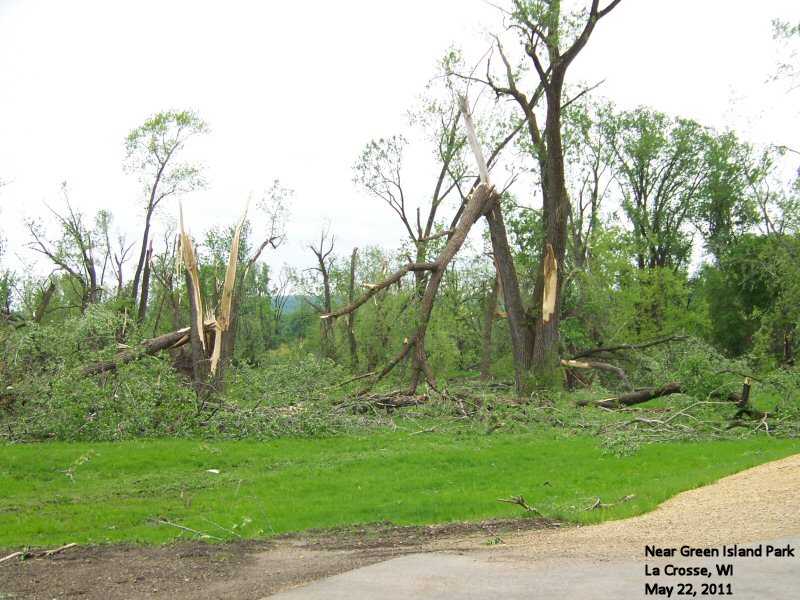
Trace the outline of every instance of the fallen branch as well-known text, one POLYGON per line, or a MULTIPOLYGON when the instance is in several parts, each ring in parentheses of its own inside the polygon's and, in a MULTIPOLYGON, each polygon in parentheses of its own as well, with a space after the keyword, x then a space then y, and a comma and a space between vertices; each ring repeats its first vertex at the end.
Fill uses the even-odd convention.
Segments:
POLYGON ((324 390, 329 390, 345 386, 345 385, 373 376, 378 375, 378 371, 374 371, 359 375, 351 378, 347 380, 323 389, 324 390))
POLYGON ((205 533, 162 519, 151 519, 149 520, 158 524, 168 525, 183 531, 189 532, 200 537, 204 539, 211 539, 222 542, 227 541, 221 538, 205 533))
POLYGON ((690 336, 668 336, 647 342, 636 344, 625 344, 614 346, 599 347, 585 350, 573 356, 573 359, 588 357, 603 353, 614 352, 621 350, 638 350, 674 341, 686 341, 690 336))
POLYGON ((27 551, 21 551, 15 552, 0 559, 0 563, 16 558, 26 559, 31 558, 45 558, 60 553, 77 546, 77 543, 70 543, 57 548, 49 550, 27 551))
POLYGON ((525 501, 523 496, 515 497, 517 496, 512 496, 508 499, 496 499, 501 502, 514 504, 522 506, 526 511, 533 512, 543 517, 545 516, 534 507, 529 506, 525 501))
POLYGON ((622 368, 607 363, 599 362, 595 362, 571 360, 567 360, 561 359, 560 364, 571 369, 587 369, 600 370, 612 372, 618 375, 630 392, 634 391, 634 387, 630 381, 622 368))
POLYGON ((395 409, 413 406, 418 406, 427 403, 429 399, 428 395, 418 396, 410 396, 397 393, 397 394, 382 396, 374 396, 366 397, 365 405, 377 408, 382 408, 390 411, 395 409))
POLYGON ((579 406, 593 405, 598 407, 607 408, 618 408, 624 406, 630 406, 646 402, 652 399, 678 393, 684 393, 686 389, 685 385, 680 382, 672 382, 659 387, 647 387, 628 394, 606 399, 596 401, 588 400, 581 400, 576 403, 579 406))
POLYGON ((602 503, 600 498, 598 498, 595 502, 583 508, 584 511, 589 511, 609 506, 608 504, 604 504, 602 503))
POLYGON ((431 428, 424 429, 413 432, 408 435, 414 436, 412 435, 417 435, 436 432, 435 431, 435 427, 431 427, 431 428))
POLYGON ((506 426, 505 422, 502 422, 494 424, 490 427, 489 427, 485 433, 485 435, 489 435, 495 431, 506 426))

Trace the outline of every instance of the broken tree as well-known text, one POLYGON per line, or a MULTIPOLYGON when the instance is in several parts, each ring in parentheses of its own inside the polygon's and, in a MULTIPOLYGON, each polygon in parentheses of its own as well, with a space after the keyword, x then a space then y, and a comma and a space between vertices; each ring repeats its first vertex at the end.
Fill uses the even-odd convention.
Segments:
POLYGON ((562 15, 561 3, 544 0, 514 0, 508 28, 518 33, 526 56, 537 76, 536 87, 532 93, 523 92, 520 72, 516 73, 498 38, 496 48, 501 59, 503 84, 493 77, 488 64, 486 84, 499 96, 511 98, 520 108, 541 174, 543 237, 540 248, 542 264, 534 288, 536 315, 529 315, 524 308, 500 204, 487 215, 494 255, 503 280, 503 291, 510 329, 517 387, 520 391, 525 387, 523 375, 532 370, 541 384, 547 384, 557 379, 558 353, 564 258, 566 253, 570 202, 565 183, 564 152, 562 142, 562 111, 571 101, 562 96, 568 68, 586 45, 598 21, 614 9, 621 0, 611 0, 604 9, 599 7, 600 0, 592 0, 587 10, 574 14, 562 15), (541 128, 536 111, 542 97, 545 101, 545 125, 541 128))
POLYGON ((406 274, 425 272, 429 274, 419 304, 415 330, 411 336, 405 339, 402 349, 392 358, 376 376, 374 383, 386 376, 401 360, 414 350, 408 394, 415 393, 423 374, 428 382, 435 387, 435 380, 426 359, 425 352, 425 338, 433 306, 443 277, 448 266, 463 244, 473 225, 494 206, 499 199, 499 195, 489 181, 488 169, 476 136, 466 99, 462 98, 460 104, 467 130, 468 138, 478 163, 481 176, 481 182, 468 197, 457 223, 450 233, 447 243, 435 260, 431 262, 410 262, 374 286, 358 299, 346 307, 322 316, 323 319, 333 319, 350 313, 362 305, 377 293, 402 279, 406 274))

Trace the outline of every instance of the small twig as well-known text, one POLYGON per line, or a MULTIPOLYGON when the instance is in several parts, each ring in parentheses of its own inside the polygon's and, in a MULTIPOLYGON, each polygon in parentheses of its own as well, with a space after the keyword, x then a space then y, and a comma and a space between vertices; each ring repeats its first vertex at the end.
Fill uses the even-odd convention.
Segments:
POLYGON ((0 563, 10 560, 16 557, 21 557, 25 555, 26 553, 18 551, 6 556, 2 558, 0 558, 0 563))
POLYGON ((544 515, 534 507, 529 506, 525 501, 523 496, 515 497, 517 496, 512 496, 508 499, 497 499, 498 501, 506 503, 516 504, 522 506, 526 510, 530 512, 534 512, 540 516, 544 517, 544 515))
POLYGON ((603 505, 600 498, 598 498, 595 502, 585 507, 584 508, 585 511, 589 511, 606 506, 604 505, 603 505))
POLYGON ((69 543, 58 548, 50 550, 45 551, 42 555, 44 557, 48 557, 62 552, 73 547, 75 547, 78 545, 75 543, 69 543))
POLYGON ((214 526, 238 538, 241 538, 241 535, 240 535, 234 531, 231 530, 226 528, 211 520, 204 517, 201 517, 201 519, 214 526))
POLYGON ((177 528, 177 529, 191 533, 205 539, 212 539, 217 541, 224 542, 225 540, 221 538, 205 533, 165 520, 161 519, 150 519, 150 521, 160 524, 164 525, 168 525, 177 528))
POLYGON ((425 429, 410 433, 409 435, 417 435, 422 434, 435 432, 435 427, 430 427, 432 428, 425 429))
POLYGON ((362 379, 364 379, 378 374, 378 372, 374 371, 357 376, 340 383, 333 385, 323 389, 323 391, 338 388, 362 379))
POLYGON ((270 530, 273 534, 275 533, 270 520, 268 516, 265 511, 261 502, 255 494, 250 489, 250 495, 255 501, 258 507, 264 518, 266 523, 270 530))

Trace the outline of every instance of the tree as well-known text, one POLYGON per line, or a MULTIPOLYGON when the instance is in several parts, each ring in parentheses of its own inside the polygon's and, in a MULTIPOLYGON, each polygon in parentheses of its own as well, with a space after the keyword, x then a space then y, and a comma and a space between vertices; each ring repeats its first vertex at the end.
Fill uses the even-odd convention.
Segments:
MULTIPOLYGON (((451 77, 436 77, 434 81, 444 83, 442 90, 437 90, 430 84, 419 108, 409 114, 411 124, 419 127, 432 146, 437 169, 429 197, 423 200, 407 198, 403 176, 403 155, 409 141, 401 135, 369 141, 354 168, 354 181, 375 197, 385 202, 400 218, 414 251, 413 261, 419 263, 427 261, 430 242, 451 234, 459 215, 454 218, 450 228, 435 232, 440 206, 452 195, 459 195, 459 205, 465 203, 462 186, 469 177, 463 155, 466 144, 458 101, 458 94, 451 77)), ((450 51, 440 64, 440 69, 446 76, 461 59, 457 51, 450 51)), ((427 272, 418 270, 415 274, 417 294, 421 299, 424 292, 427 272)))
POLYGON ((562 115, 566 102, 563 96, 567 70, 587 44, 597 23, 617 6, 621 0, 613 0, 600 9, 600 0, 593 0, 588 8, 563 15, 561 3, 547 0, 513 0, 509 28, 517 33, 528 61, 536 75, 536 84, 532 90, 525 92, 520 72, 516 73, 498 37, 495 46, 501 60, 503 84, 492 73, 490 62, 488 66, 486 83, 498 96, 512 99, 520 110, 527 128, 529 146, 538 165, 541 178, 543 235, 539 248, 541 266, 533 293, 539 313, 531 320, 524 308, 505 228, 501 205, 496 205, 487 217, 496 261, 502 278, 504 298, 511 332, 517 387, 524 388, 523 374, 532 368, 542 384, 556 381, 564 259, 566 253, 570 203, 565 182, 565 165, 562 138, 562 115), (536 110, 542 97, 545 103, 544 125, 540 126, 536 110))
POLYGON ((97 242, 93 231, 86 226, 83 214, 73 208, 70 202, 66 182, 61 187, 66 209, 63 215, 47 206, 60 225, 60 237, 55 241, 49 240, 41 222, 32 220, 27 220, 26 225, 33 240, 30 245, 33 250, 45 256, 60 271, 67 277, 66 281, 73 290, 78 302, 77 307, 83 313, 89 304, 96 304, 100 302, 102 293, 101 281, 98 275, 95 253, 97 242))
POLYGON ((711 138, 709 132, 694 121, 679 119, 672 121, 665 114, 638 107, 634 111, 622 112, 611 120, 611 141, 615 157, 616 177, 623 195, 622 208, 631 225, 636 263, 639 269, 670 268, 677 270, 689 260, 692 246, 689 225, 700 201, 710 169, 705 159, 711 138))
POLYGON ((241 243, 241 235, 246 223, 247 208, 236 226, 230 229, 230 249, 220 296, 210 303, 206 294, 205 301, 197 255, 191 238, 184 228, 182 210, 180 222, 180 250, 185 275, 190 321, 191 359, 193 385, 201 406, 214 394, 223 389, 225 372, 233 357, 238 333, 239 313, 248 277, 264 250, 269 246, 275 249, 284 241, 287 212, 285 204, 292 191, 282 187, 276 179, 270 189, 259 203, 258 208, 265 214, 268 225, 266 234, 245 259, 240 256, 245 250, 245 245, 241 243), (213 335, 207 340, 206 331, 210 324, 213 335), (215 315, 210 323, 206 323, 207 312, 215 315))
POLYGON ((774 19, 772 23, 773 27, 773 38, 784 47, 785 56, 780 59, 777 65, 777 71, 773 79, 779 80, 786 79, 790 85, 789 91, 797 89, 800 85, 800 24, 791 24, 787 21, 779 19, 774 19))
POLYGON ((414 349, 408 393, 414 394, 422 377, 435 387, 435 380, 427 360, 425 348, 425 340, 435 300, 448 266, 463 245, 472 227, 499 199, 499 194, 489 182, 488 168, 478 141, 466 99, 461 97, 460 108, 464 117, 468 138, 479 166, 481 184, 476 186, 468 197, 465 205, 459 213, 458 222, 448 236, 447 242, 435 260, 428 262, 410 262, 370 288, 368 292, 346 307, 322 316, 323 319, 334 319, 345 315, 361 306, 378 293, 399 282, 406 274, 425 270, 429 275, 417 311, 414 333, 404 340, 403 347, 376 376, 376 381, 382 379, 402 360, 414 349))
MULTIPOLYGON (((335 240, 335 236, 329 236, 329 225, 322 227, 318 246, 309 243, 309 249, 314 253, 318 266, 314 268, 322 278, 323 301, 321 306, 314 303, 314 308, 321 314, 328 314, 332 312, 331 280, 330 271, 332 257, 329 257, 333 251, 335 240)), ((335 319, 320 319, 321 356, 336 361, 335 330, 335 319)))
POLYGON ((126 169, 130 172, 137 173, 145 191, 145 213, 143 237, 139 257, 132 284, 131 297, 134 306, 137 310, 137 322, 142 323, 145 317, 149 292, 149 267, 152 256, 152 241, 150 237, 151 218, 159 205, 165 198, 190 192, 204 186, 199 167, 179 160, 178 156, 188 139, 196 135, 209 132, 207 124, 193 111, 168 111, 155 114, 129 133, 125 140, 126 156, 126 169))

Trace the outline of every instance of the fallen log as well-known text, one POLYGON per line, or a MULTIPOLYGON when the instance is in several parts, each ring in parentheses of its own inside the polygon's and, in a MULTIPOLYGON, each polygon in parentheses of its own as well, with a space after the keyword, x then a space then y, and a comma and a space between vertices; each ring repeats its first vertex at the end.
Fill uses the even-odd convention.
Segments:
POLYGON ((606 408, 617 408, 626 406, 630 406, 646 402, 652 399, 678 393, 684 393, 686 389, 685 385, 680 382, 672 382, 659 387, 648 387, 640 389, 630 393, 615 397, 596 401, 588 400, 581 400, 576 403, 579 406, 591 405, 606 408))
MULTIPOLYGON (((146 356, 152 356, 164 350, 172 349, 182 346, 190 341, 190 328, 187 327, 144 341, 137 347, 125 349, 112 359, 81 367, 82 375, 91 376, 116 369, 120 365, 128 363, 146 356)), ((216 324, 213 320, 204 324, 204 331, 206 335, 213 331, 216 324)))
POLYGON ((429 398, 427 394, 421 396, 411 395, 407 395, 399 393, 388 395, 376 395, 365 397, 364 400, 358 408, 359 412, 365 412, 370 407, 387 410, 387 412, 391 412, 396 409, 414 406, 418 406, 428 402, 429 398))

